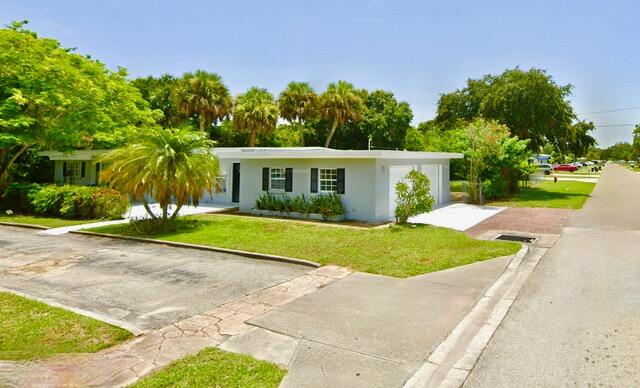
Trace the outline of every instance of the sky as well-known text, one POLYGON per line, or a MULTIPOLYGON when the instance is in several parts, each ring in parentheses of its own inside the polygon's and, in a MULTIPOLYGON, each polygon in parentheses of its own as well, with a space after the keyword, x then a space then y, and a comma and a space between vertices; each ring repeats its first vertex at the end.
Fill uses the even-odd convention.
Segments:
POLYGON ((640 1, 634 0, 525 0, 444 1, 362 0, 162 1, 122 0, 83 1, 57 0, 0 0, 0 23, 7 24, 14 20, 29 20, 28 28, 43 36, 57 39, 66 47, 75 47, 79 53, 89 54, 111 68, 126 67, 131 77, 168 74, 177 75, 198 69, 219 73, 234 95, 253 86, 265 87, 276 95, 292 80, 309 82, 320 93, 329 82, 344 79, 361 88, 389 90, 412 106, 415 123, 434 118, 439 95, 463 87, 466 80, 516 67, 545 69, 557 83, 575 85, 571 101, 580 118, 593 121, 597 126, 595 134, 599 146, 605 147, 620 141, 631 141, 633 126, 640 123, 640 1))

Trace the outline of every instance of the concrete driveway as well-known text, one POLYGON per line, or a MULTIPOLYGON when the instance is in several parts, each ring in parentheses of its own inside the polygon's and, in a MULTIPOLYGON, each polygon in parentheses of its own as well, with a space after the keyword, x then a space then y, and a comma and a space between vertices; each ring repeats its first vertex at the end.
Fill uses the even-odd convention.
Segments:
POLYGON ((251 293, 291 279, 309 271, 309 267, 244 258, 232 255, 134 242, 69 234, 61 236, 39 236, 35 230, 0 225, 0 288, 5 288, 105 316, 110 319, 121 321, 141 329, 157 329, 251 293))

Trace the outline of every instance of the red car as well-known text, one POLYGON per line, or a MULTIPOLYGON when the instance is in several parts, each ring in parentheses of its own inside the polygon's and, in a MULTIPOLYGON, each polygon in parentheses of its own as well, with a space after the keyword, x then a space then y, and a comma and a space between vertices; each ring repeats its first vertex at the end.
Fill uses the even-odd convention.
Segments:
POLYGON ((562 171, 573 172, 578 170, 578 167, 568 164, 562 164, 554 166, 554 171, 562 171))

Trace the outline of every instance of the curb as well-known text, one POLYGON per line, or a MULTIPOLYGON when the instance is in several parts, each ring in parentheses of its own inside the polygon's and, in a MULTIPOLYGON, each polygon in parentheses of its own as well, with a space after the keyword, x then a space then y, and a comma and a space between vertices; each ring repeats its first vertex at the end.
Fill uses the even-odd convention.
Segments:
POLYGON ((28 299, 37 301, 53 307, 60 308, 93 319, 130 331, 133 336, 137 337, 147 332, 148 331, 142 329, 135 325, 130 323, 112 318, 102 314, 62 304, 50 299, 39 297, 4 287, 0 287, 0 292, 4 292, 16 295, 28 299))
POLYGON ((113 234, 83 231, 71 231, 68 233, 90 236, 117 239, 169 246, 172 247, 193 249, 214 252, 225 253, 255 259, 300 265, 315 268, 321 267, 320 263, 307 260, 294 258, 283 256, 253 252, 203 245, 177 242, 129 236, 122 236, 113 234))
POLYGON ((0 222, 0 225, 18 227, 26 228, 31 229, 46 230, 51 228, 49 227, 42 226, 40 225, 30 224, 26 224, 9 222, 0 222))

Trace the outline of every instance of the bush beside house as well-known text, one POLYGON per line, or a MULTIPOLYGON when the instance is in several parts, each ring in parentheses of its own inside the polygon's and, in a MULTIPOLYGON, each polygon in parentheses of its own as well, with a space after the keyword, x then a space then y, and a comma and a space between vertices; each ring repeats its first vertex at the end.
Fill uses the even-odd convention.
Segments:
POLYGON ((340 196, 336 194, 322 194, 308 197, 303 194, 295 197, 290 197, 283 194, 278 194, 266 193, 256 199, 255 206, 256 213, 263 215, 288 215, 297 218, 316 218, 338 220, 342 218, 347 212, 340 196), (317 214, 320 217, 312 217, 317 214), (262 214, 261 210, 267 213, 262 214))
POLYGON ((70 219, 120 219, 130 206, 129 198, 116 190, 97 187, 66 185, 59 186, 53 185, 44 186, 32 183, 12 183, 5 191, 2 197, 2 209, 28 214, 33 214, 70 219))
POLYGON ((435 201, 430 192, 430 182, 428 177, 424 174, 413 169, 405 178, 396 184, 396 202, 395 215, 397 224, 406 224, 409 217, 415 216, 419 214, 431 211, 435 201))

